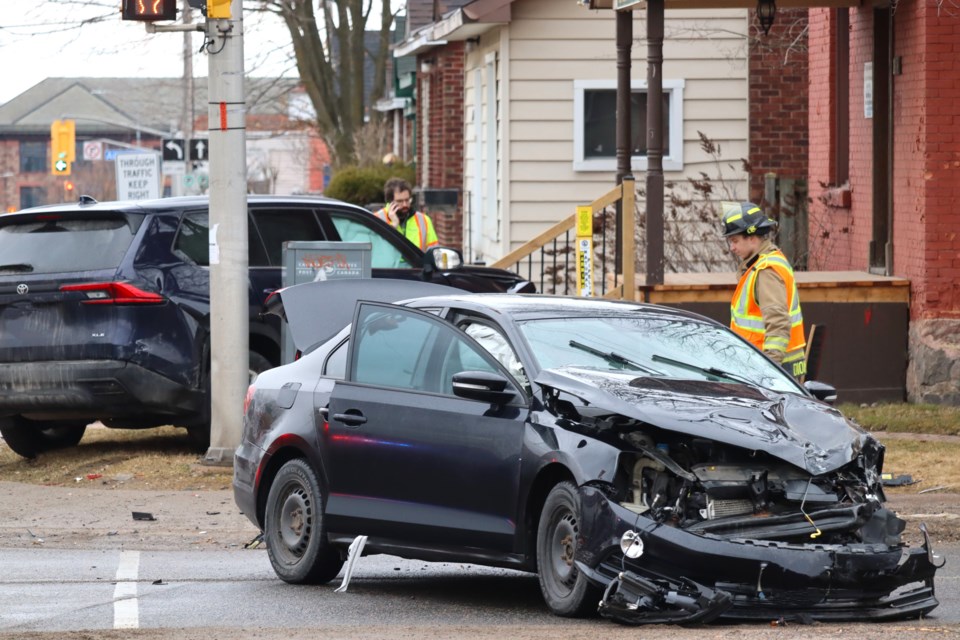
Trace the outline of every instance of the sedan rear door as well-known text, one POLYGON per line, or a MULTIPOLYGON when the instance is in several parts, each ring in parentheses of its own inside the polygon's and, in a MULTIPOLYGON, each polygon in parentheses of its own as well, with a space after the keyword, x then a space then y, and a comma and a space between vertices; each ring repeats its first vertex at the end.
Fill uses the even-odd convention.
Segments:
POLYGON ((353 326, 346 379, 335 384, 328 408, 328 422, 320 432, 321 452, 328 477, 330 495, 326 506, 332 533, 356 533, 396 540, 405 544, 424 544, 479 548, 508 552, 513 549, 517 510, 521 450, 527 409, 525 396, 499 364, 471 338, 433 315, 405 307, 360 302, 353 326), (502 376, 514 398, 500 406, 453 395, 452 375, 467 370, 502 376))

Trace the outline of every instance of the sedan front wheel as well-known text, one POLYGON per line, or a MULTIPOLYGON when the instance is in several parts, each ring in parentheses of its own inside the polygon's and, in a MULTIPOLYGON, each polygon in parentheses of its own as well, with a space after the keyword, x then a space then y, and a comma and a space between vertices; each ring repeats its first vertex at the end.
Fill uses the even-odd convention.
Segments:
POLYGON ((578 617, 586 614, 597 607, 601 590, 590 583, 577 569, 574 561, 580 533, 580 514, 578 494, 573 484, 565 481, 557 484, 550 492, 544 504, 538 528, 537 543, 537 562, 539 582, 545 602, 554 614, 567 617, 578 617))
POLYGON ((300 584, 325 584, 337 576, 344 562, 339 552, 330 545, 327 539, 324 520, 322 495, 317 475, 305 460, 293 459, 284 464, 276 475, 269 492, 266 506, 264 536, 271 563, 278 577, 289 583, 300 584))

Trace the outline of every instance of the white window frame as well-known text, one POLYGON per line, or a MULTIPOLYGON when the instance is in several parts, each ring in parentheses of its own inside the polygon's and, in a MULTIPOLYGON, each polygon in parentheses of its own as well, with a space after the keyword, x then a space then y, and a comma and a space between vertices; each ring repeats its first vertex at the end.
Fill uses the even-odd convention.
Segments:
MULTIPOLYGON (((605 89, 616 89, 616 80, 574 80, 574 154, 573 167, 574 171, 617 171, 617 157, 605 158, 584 158, 584 95, 586 90, 605 89)), ((669 96, 669 130, 664 137, 669 141, 670 155, 663 156, 663 170, 683 170, 683 94, 685 79, 663 79, 662 84, 664 93, 669 96)), ((631 157, 632 170, 647 171, 647 157, 644 155, 631 157)), ((646 92, 647 84, 646 80, 632 80, 631 85, 631 92, 646 92)))

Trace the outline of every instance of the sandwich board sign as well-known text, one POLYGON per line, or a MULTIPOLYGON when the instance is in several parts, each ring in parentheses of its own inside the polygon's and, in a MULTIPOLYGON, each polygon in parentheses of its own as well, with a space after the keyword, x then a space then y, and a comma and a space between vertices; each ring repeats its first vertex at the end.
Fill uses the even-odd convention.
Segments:
POLYGON ((117 200, 139 200, 159 198, 161 194, 160 185, 161 176, 160 169, 160 155, 155 152, 131 152, 118 154, 115 160, 116 166, 117 200))

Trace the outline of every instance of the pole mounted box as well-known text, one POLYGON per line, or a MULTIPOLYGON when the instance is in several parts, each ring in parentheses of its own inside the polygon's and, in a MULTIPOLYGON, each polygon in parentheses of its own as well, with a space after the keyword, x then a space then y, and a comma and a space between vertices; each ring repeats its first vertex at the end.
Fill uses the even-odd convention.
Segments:
POLYGON ((75 121, 71 119, 55 120, 51 125, 51 175, 67 176, 71 174, 71 163, 76 160, 75 121))

